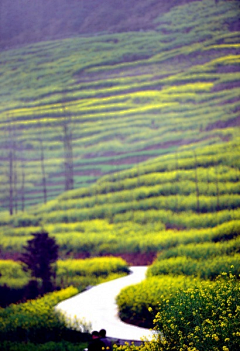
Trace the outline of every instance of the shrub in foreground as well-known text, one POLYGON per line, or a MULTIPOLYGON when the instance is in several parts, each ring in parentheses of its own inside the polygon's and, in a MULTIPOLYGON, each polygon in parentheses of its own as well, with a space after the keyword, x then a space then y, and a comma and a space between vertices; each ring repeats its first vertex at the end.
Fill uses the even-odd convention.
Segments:
POLYGON ((168 275, 160 276, 150 277, 139 283, 122 289, 117 298, 117 302, 119 309, 119 315, 122 320, 142 327, 151 328, 153 327, 152 314, 157 313, 158 305, 163 297, 167 297, 170 293, 174 294, 180 288, 184 289, 195 286, 202 283, 199 279, 192 279, 192 277, 176 276, 176 277, 168 275), (150 306, 152 309, 153 313, 148 312, 150 306))
POLYGON ((81 351, 85 349, 87 347, 88 343, 84 342, 79 343, 75 343, 66 341, 57 342, 51 341, 46 343, 40 344, 30 343, 23 343, 7 341, 3 341, 5 342, 0 343, 0 347, 1 351, 81 351))
POLYGON ((240 349, 240 296, 239 291, 240 285, 235 275, 230 274, 228 275, 223 273, 215 282, 206 282, 202 285, 191 288, 179 290, 177 293, 171 294, 167 297, 163 296, 159 305, 159 309, 154 320, 156 335, 152 340, 139 347, 128 345, 124 347, 125 351, 131 350, 152 351, 204 351, 208 350, 217 351, 235 351, 240 349))
POLYGON ((199 287, 187 289, 170 296, 162 301, 155 319, 155 328, 163 332, 164 337, 159 338, 159 350, 187 350, 191 351, 212 350, 220 350, 227 351, 240 349, 240 304, 239 283, 231 273, 227 278, 218 278, 214 284, 210 283, 199 287))
POLYGON ((43 297, 36 300, 30 300, 25 303, 10 306, 4 309, 0 309, 0 341, 14 340, 17 341, 46 342, 52 340, 59 340, 64 334, 67 328, 67 323, 64 316, 54 310, 54 307, 57 303, 74 295, 79 292, 76 288, 71 287, 57 292, 47 294, 43 297))

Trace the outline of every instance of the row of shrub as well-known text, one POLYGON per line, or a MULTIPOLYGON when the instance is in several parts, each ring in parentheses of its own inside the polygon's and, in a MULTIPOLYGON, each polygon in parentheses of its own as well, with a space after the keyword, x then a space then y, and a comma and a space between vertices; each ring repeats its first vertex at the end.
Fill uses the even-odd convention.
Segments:
MULTIPOLYGON (((148 222, 144 225, 130 221, 109 224, 106 220, 97 220, 86 222, 67 224, 58 224, 55 229, 52 225, 46 226, 50 234, 54 236, 59 246, 60 252, 64 255, 68 253, 73 255, 81 253, 93 256, 104 254, 112 254, 128 252, 156 252, 182 244, 226 241, 236 238, 239 234, 240 221, 238 219, 228 221, 214 227, 195 229, 197 228, 176 230, 174 224, 172 229, 165 230, 164 225, 160 222, 148 222), (52 234, 51 229, 55 231, 52 234)), ((31 238, 30 234, 23 236, 8 236, 7 233, 1 239, 2 252, 21 252, 27 240, 31 238)))
MULTIPOLYGON (((0 133, 1 146, 4 153, 6 141, 5 124, 6 110, 15 127, 16 137, 28 155, 26 162, 25 187, 36 203, 44 200, 34 193, 36 182, 41 186, 41 161, 36 159, 36 153, 39 148, 38 135, 40 127, 45 148, 45 164, 49 182, 48 190, 50 198, 61 192, 61 187, 56 190, 52 185, 62 173, 63 156, 62 143, 58 136, 62 133, 61 122, 70 111, 72 119, 74 146, 74 154, 89 165, 86 154, 95 153, 93 162, 95 171, 100 150, 108 152, 124 152, 131 157, 132 153, 142 156, 143 149, 159 144, 159 135, 162 142, 171 144, 177 141, 176 145, 164 145, 165 149, 152 150, 152 156, 171 151, 179 150, 170 160, 169 164, 163 159, 164 167, 159 167, 160 171, 170 169, 182 169, 186 160, 187 168, 198 169, 203 162, 203 154, 196 152, 197 158, 191 150, 185 160, 180 156, 183 142, 190 149, 189 141, 196 143, 204 141, 209 144, 220 141, 226 133, 233 135, 232 130, 209 133, 205 126, 220 119, 224 121, 236 115, 237 102, 228 99, 235 89, 225 89, 220 96, 212 90, 222 80, 228 81, 236 77, 235 73, 219 72, 218 67, 222 64, 232 65, 233 60, 227 59, 237 41, 236 33, 232 34, 227 26, 219 24, 228 18, 228 24, 238 17, 231 9, 221 14, 219 21, 208 21, 203 27, 203 21, 192 17, 190 27, 182 20, 174 27, 168 23, 161 23, 158 31, 151 31, 144 33, 126 33, 110 35, 103 35, 93 38, 75 38, 62 42, 36 44, 13 51, 1 52, 1 61, 5 65, 0 74, 4 89, 1 94, 9 94, 10 98, 1 108, 2 127, 0 133), (152 65, 157 62, 163 62, 168 59, 167 65, 157 77, 152 65), (147 70, 147 74, 129 76, 126 72, 130 68, 139 71, 142 67, 147 70), (191 64, 183 74, 180 66, 174 62, 179 59, 191 64), (199 65, 197 54, 206 56, 209 65, 199 65), (216 55, 216 46, 219 50, 218 54, 223 62, 210 62, 216 55), (187 29, 189 33, 176 32, 176 28, 183 30, 187 29), (84 72, 85 79, 79 79, 79 72, 84 72), (194 83, 190 82, 191 74, 195 72, 194 83), (22 129, 25 124, 29 125, 22 136, 22 129), (218 104, 221 98, 225 99, 225 105, 218 104), (45 58, 51 56, 52 64, 45 58), (222 45, 225 39, 224 53, 222 45), (25 61, 19 60, 24 55, 25 61), (11 72, 15 69, 14 78, 11 72), (23 74, 26 70, 31 74, 23 74), (180 131, 175 131, 180 125, 180 131), (98 57, 93 53, 97 51, 98 57)), ((224 142, 224 146, 214 145, 206 163, 215 166, 221 164, 240 165, 236 156, 237 150, 230 151, 224 142), (219 155, 225 157, 221 162, 219 155)), ((122 169, 119 165, 110 164, 114 157, 99 158, 98 173, 108 161, 106 172, 122 169)), ((1 192, 5 191, 7 180, 7 163, 3 160, 4 178, 1 182, 1 192)), ((135 167, 135 176, 142 173, 141 167, 135 167)), ((226 2, 225 6, 229 9, 233 2, 226 2)), ((118 163, 125 162, 124 157, 118 163)), ((75 165, 81 163, 75 159, 75 165)), ((136 159, 129 162, 136 164, 136 159)), ((86 182, 81 178, 81 185, 86 182)), ((77 170, 79 180, 81 176, 77 170)), ((229 145, 234 145, 230 140, 229 145)))
MULTIPOLYGON (((67 323, 65 320, 64 316, 54 311, 54 307, 57 303, 74 295, 79 291, 76 288, 70 287, 64 290, 47 294, 42 298, 35 300, 31 300, 21 304, 15 304, 0 310, 0 341, 7 340, 39 342, 46 342, 52 340, 60 340, 64 332, 67 328, 67 323)), ((84 324, 82 326, 82 332, 86 332, 84 324)))
POLYGON ((191 151, 185 151, 181 150, 181 152, 168 155, 164 155, 148 161, 137 167, 136 166, 128 170, 102 177, 98 182, 99 184, 107 182, 117 182, 125 180, 130 181, 128 180, 135 177, 135 181, 145 175, 160 172, 165 183, 168 178, 170 182, 173 176, 172 171, 175 171, 174 176, 180 175, 179 176, 181 180, 181 174, 187 177, 187 179, 195 181, 195 170, 197 169, 200 182, 208 179, 214 182, 219 176, 219 180, 226 181, 235 179, 239 180, 239 171, 238 173, 239 165, 238 155, 239 143, 237 139, 225 145, 214 145, 198 148, 195 152, 191 151), (167 176, 163 176, 165 172, 167 176), (224 173, 226 173, 226 179, 224 174, 224 173))
MULTIPOLYGON (((138 210, 136 211, 131 210, 114 216, 111 221, 107 220, 97 219, 89 221, 73 222, 50 224, 45 225, 49 233, 54 234, 72 232, 83 232, 87 233, 96 232, 100 232, 99 228, 104 231, 113 230, 113 222, 115 228, 119 228, 121 222, 124 227, 127 222, 132 222, 131 226, 140 229, 140 224, 143 232, 147 226, 150 226, 148 231, 152 231, 153 227, 157 227, 160 230, 164 230, 166 225, 167 228, 179 228, 183 229, 200 228, 205 228, 214 227, 225 222, 227 222, 240 219, 240 211, 239 208, 233 210, 226 210, 210 213, 197 213, 192 211, 180 212, 176 212, 169 210, 148 210, 142 211, 138 210)), ((15 227, 6 226, 2 228, 2 237, 21 237, 28 236, 39 228, 38 226, 35 227, 30 225, 26 227, 22 226, 23 225, 21 216, 15 223, 15 227)), ((31 221, 31 216, 27 218, 31 221)))
POLYGON ((228 255, 232 255, 235 253, 240 253, 240 235, 235 239, 216 243, 212 242, 198 243, 200 244, 191 243, 187 245, 179 245, 175 247, 162 251, 158 256, 158 260, 169 259, 167 258, 183 256, 193 259, 209 259, 217 256, 228 255))
POLYGON ((214 279, 223 272, 227 271, 232 264, 234 267, 232 270, 235 275, 238 275, 240 272, 240 254, 236 254, 231 256, 226 255, 205 259, 203 257, 199 260, 191 258, 184 256, 173 257, 156 261, 148 270, 148 276, 153 276, 165 274, 181 275, 192 276, 197 276, 203 279, 214 279))
MULTIPOLYGON (((181 205, 182 196, 188 196, 192 194, 196 197, 197 190, 200 197, 198 201, 201 201, 201 196, 215 197, 215 203, 217 195, 221 201, 222 196, 232 196, 240 193, 240 183, 207 183, 187 181, 176 182, 172 183, 167 183, 159 185, 145 187, 139 186, 131 191, 127 190, 124 190, 110 194, 105 195, 96 193, 96 194, 93 193, 91 197, 85 197, 82 199, 69 199, 66 201, 62 201, 51 207, 51 211, 66 210, 78 208, 89 208, 107 203, 113 204, 117 203, 126 202, 139 201, 145 199, 165 196, 167 201, 171 201, 171 196, 177 195, 181 205)), ((168 207, 167 203, 165 207, 168 207)))
MULTIPOLYGON (((128 273, 129 271, 127 264, 123 259, 114 257, 97 257, 99 258, 83 259, 78 259, 58 260, 56 266, 56 273, 55 286, 57 289, 61 288, 65 288, 69 286, 73 286, 78 289, 79 292, 84 290, 86 287, 98 284, 105 281, 120 277, 128 273)), ((21 301, 28 298, 32 298, 38 295, 37 286, 31 284, 30 279, 30 275, 22 270, 20 263, 12 260, 0 260, 0 306, 4 306, 21 301)))
MULTIPOLYGON (((238 208, 234 210, 223 210, 218 212, 208 213, 198 213, 190 211, 179 212, 175 212, 170 210, 159 210, 133 211, 128 211, 122 214, 116 214, 113 219, 113 223, 123 223, 127 221, 130 221, 134 223, 144 224, 160 222, 164 224, 166 227, 170 228, 172 227, 186 229, 215 227, 216 226, 232 220, 240 219, 240 211, 238 208)), ((177 197, 176 202, 177 204, 177 197)))
MULTIPOLYGON (((227 209, 229 210, 240 208, 240 194, 226 195, 222 195, 218 197, 214 197, 192 194, 189 196, 161 196, 135 201, 124 202, 124 199, 120 202, 112 204, 105 201, 101 204, 88 208, 87 207, 81 208, 71 208, 67 210, 68 206, 66 203, 66 210, 52 211, 42 215, 43 220, 47 223, 75 222, 87 220, 108 218, 111 220, 115 215, 131 211, 147 210, 152 209, 158 210, 162 209, 182 212, 183 211, 192 211, 200 213, 215 212, 227 209)), ((81 207, 81 202, 79 201, 79 207, 81 207)))
MULTIPOLYGON (((153 172, 142 175, 141 168, 145 169, 147 167, 143 165, 139 165, 139 174, 133 177, 109 182, 107 177, 105 177, 106 180, 100 182, 89 188, 83 188, 72 190, 58 197, 59 205, 61 204, 61 201, 67 201, 71 199, 77 199, 87 197, 96 196, 99 194, 106 194, 125 190, 134 189, 141 186, 148 187, 158 185, 159 189, 165 192, 164 194, 167 195, 171 193, 176 193, 183 194, 186 192, 193 192, 196 187, 196 169, 185 170, 181 169, 176 169, 177 163, 174 170, 163 172, 153 172), (169 184, 171 184, 175 187, 173 189, 169 189, 169 184)), ((203 188, 202 192, 206 193, 210 191, 212 194, 216 194, 216 182, 218 179, 219 185, 219 193, 226 193, 231 192, 231 188, 237 187, 237 181, 239 181, 240 175, 238 170, 230 167, 218 165, 217 167, 197 168, 197 180, 199 183, 199 189, 203 188)))

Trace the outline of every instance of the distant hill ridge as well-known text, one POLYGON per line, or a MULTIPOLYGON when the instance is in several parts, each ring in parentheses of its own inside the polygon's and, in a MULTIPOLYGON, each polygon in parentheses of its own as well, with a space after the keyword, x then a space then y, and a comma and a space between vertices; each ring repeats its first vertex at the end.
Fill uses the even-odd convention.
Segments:
POLYGON ((154 19, 158 16, 168 11, 174 6, 188 3, 194 0, 146 0, 142 1, 136 0, 86 0, 36 0, 32 1, 26 0, 0 0, 0 47, 7 48, 17 45, 60 38, 66 38, 71 36, 102 33, 123 32, 141 30, 148 30, 154 28, 154 19))

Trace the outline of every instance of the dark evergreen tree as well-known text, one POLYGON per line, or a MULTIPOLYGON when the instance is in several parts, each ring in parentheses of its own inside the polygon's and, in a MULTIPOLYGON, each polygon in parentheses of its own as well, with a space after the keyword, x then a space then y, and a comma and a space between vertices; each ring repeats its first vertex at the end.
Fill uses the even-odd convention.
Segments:
POLYGON ((25 251, 22 255, 20 259, 24 271, 30 271, 33 279, 41 279, 41 288, 40 293, 44 294, 45 293, 53 290, 54 286, 54 281, 56 274, 56 263, 58 256, 58 246, 54 238, 49 237, 48 233, 44 231, 40 231, 42 232, 33 233, 33 239, 29 240, 24 248, 25 251))

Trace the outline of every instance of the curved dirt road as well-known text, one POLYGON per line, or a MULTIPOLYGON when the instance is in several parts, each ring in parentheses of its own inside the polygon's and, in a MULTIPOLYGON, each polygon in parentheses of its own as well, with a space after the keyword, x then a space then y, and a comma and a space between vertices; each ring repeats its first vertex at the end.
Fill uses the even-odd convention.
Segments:
POLYGON ((84 319, 87 323, 91 322, 91 330, 99 330, 103 328, 107 330, 107 336, 112 338, 133 341, 139 341, 143 339, 149 339, 152 334, 150 330, 130 325, 122 322, 118 317, 118 312, 117 305, 115 301, 116 297, 122 288, 140 282, 145 279, 147 267, 144 266, 140 267, 131 267, 130 269, 132 273, 130 275, 108 282, 100 284, 71 298, 61 302, 56 307, 57 310, 62 310, 69 318, 73 318, 76 316, 79 320, 84 319))

